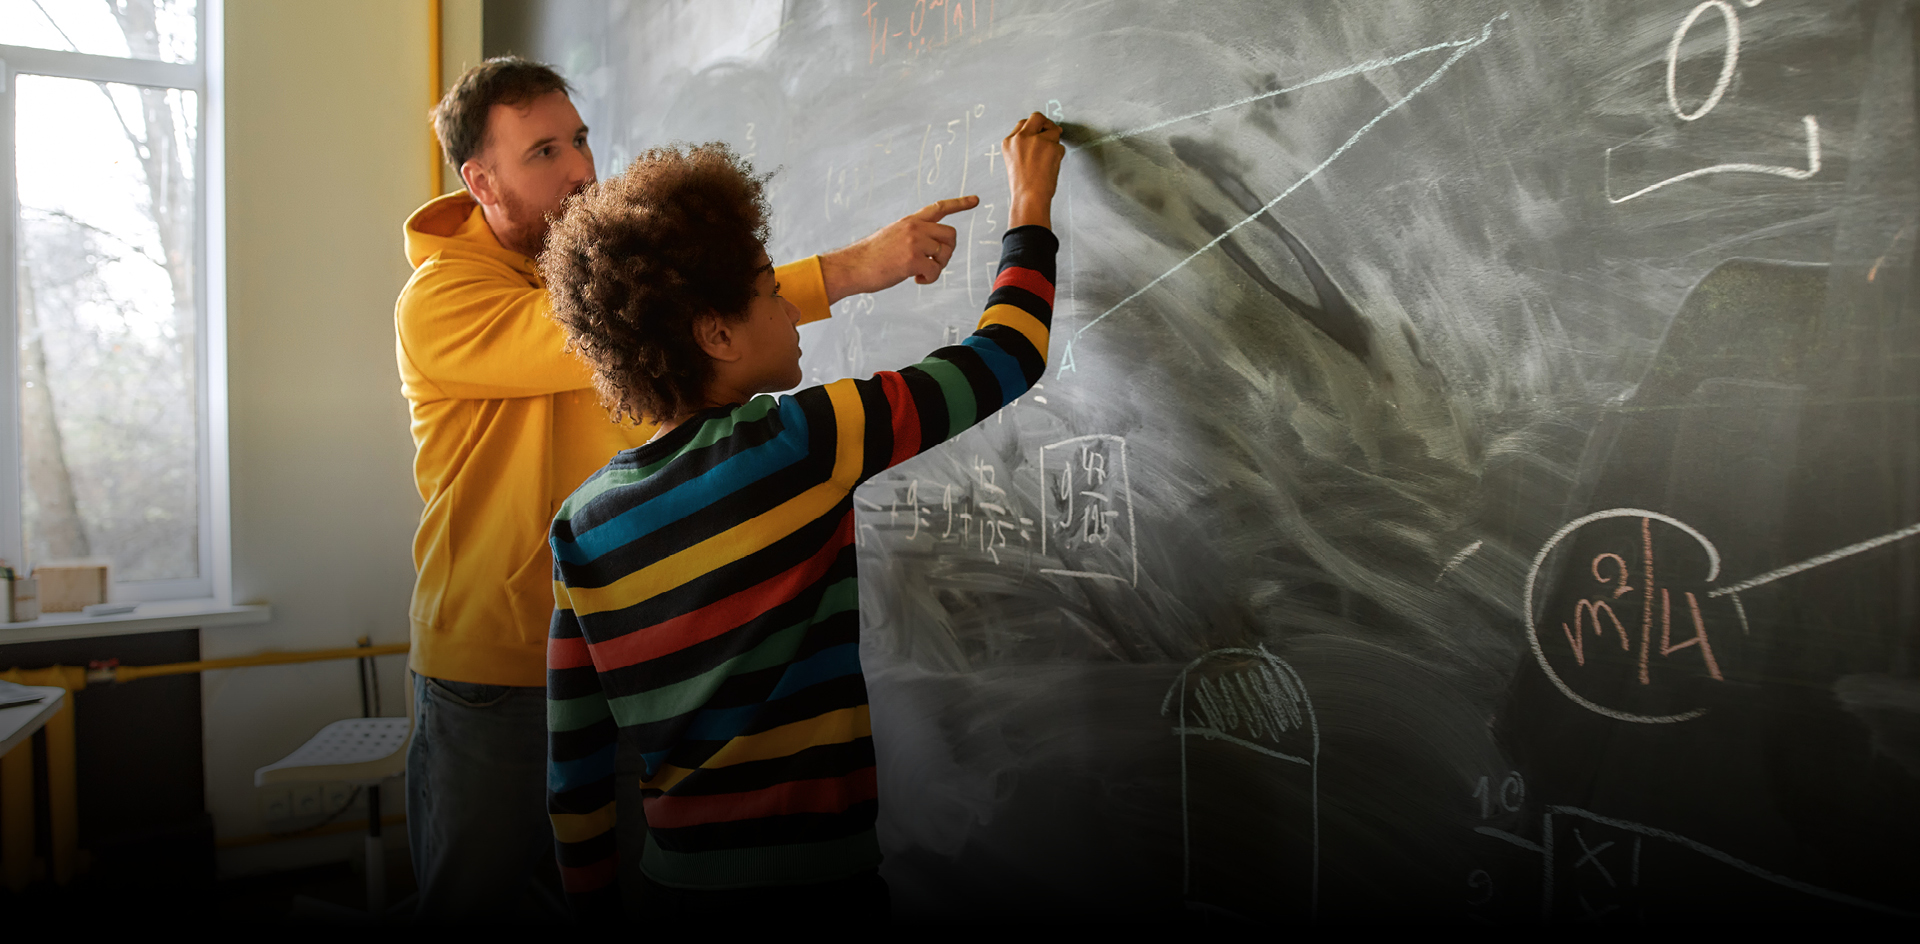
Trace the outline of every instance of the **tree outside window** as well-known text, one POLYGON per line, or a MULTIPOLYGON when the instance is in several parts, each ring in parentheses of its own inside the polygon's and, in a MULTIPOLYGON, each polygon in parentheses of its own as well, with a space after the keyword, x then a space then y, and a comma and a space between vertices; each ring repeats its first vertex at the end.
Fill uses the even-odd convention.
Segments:
MULTIPOLYGON (((200 310, 199 90, 21 72, 12 90, 17 198, 15 310, 23 539, 30 563, 86 557, 110 560, 117 583, 203 578, 201 314, 200 310)), ((47 49, 168 62, 193 62, 198 41, 195 0, 0 0, 0 35, 47 49)))

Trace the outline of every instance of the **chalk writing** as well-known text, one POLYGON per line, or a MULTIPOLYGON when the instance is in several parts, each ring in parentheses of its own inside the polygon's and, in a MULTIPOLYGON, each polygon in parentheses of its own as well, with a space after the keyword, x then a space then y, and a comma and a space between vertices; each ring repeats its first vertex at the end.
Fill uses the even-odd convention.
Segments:
MULTIPOLYGON (((1498 781, 1487 775, 1478 777, 1468 798, 1476 804, 1478 818, 1483 821, 1497 821, 1523 811, 1526 799, 1526 782, 1519 771, 1510 771, 1498 781)), ((1486 905, 1496 897, 1498 887, 1514 879, 1509 870, 1499 869, 1494 862, 1483 862, 1486 867, 1472 868, 1467 872, 1466 883, 1470 893, 1466 900, 1467 905, 1476 908, 1486 905)), ((1534 845, 1493 826, 1482 826, 1475 831, 1529 847, 1534 845)))
MULTIPOLYGON (((1674 642, 1672 589, 1659 583, 1669 578, 1656 569, 1654 522, 1679 531, 1704 553, 1708 571, 1703 580, 1710 582, 1719 576, 1719 552, 1707 538, 1692 527, 1666 515, 1634 509, 1613 509, 1584 517, 1562 528, 1538 554, 1527 579, 1526 596, 1530 640, 1542 667, 1560 690, 1582 706, 1618 720, 1652 723, 1688 720, 1704 713, 1705 708, 1655 715, 1603 706, 1575 692, 1565 674, 1589 666, 1589 642, 1615 641, 1620 652, 1636 653, 1633 670, 1639 685, 1653 684, 1653 629, 1657 619, 1660 629, 1658 652, 1663 660, 1692 647, 1710 679, 1724 681, 1695 592, 1683 588, 1694 636, 1674 642), (1637 519, 1637 535, 1608 531, 1606 537, 1633 557, 1609 550, 1590 557, 1577 580, 1591 578, 1586 592, 1577 592, 1565 617, 1556 622, 1574 665, 1557 665, 1540 640, 1533 605, 1539 571, 1557 544, 1589 525, 1617 519, 1637 519), (1620 616, 1615 604, 1638 606, 1637 635, 1620 616)), ((1675 680, 1693 677, 1684 671, 1675 680)))
POLYGON ((967 481, 963 486, 912 479, 894 483, 891 501, 874 507, 887 510, 889 531, 903 532, 907 541, 926 539, 934 544, 977 551, 995 564, 1008 563, 1007 555, 1033 551, 1036 522, 1033 517, 1021 513, 1002 484, 999 467, 975 454, 968 464, 967 481))
POLYGON ((1041 573, 1120 581, 1137 586, 1139 572, 1135 538, 1131 488, 1126 459, 1126 439, 1112 435, 1087 435, 1041 447, 1038 464, 1043 488, 1041 542, 1042 554, 1051 549, 1064 561, 1076 565, 1068 568, 1042 568, 1041 573))
POLYGON ((1311 911, 1317 912, 1319 864, 1318 769, 1320 734, 1317 718, 1303 681, 1292 666, 1260 646, 1253 648, 1223 648, 1206 653, 1186 665, 1163 697, 1160 714, 1175 719, 1173 732, 1180 744, 1182 844, 1183 854, 1182 895, 1193 900, 1193 838, 1187 742, 1193 736, 1232 744, 1271 758, 1306 767, 1309 772, 1309 812, 1312 824, 1309 901, 1311 911))
MULTIPOLYGON (((1700 870, 1711 862, 1728 867, 1768 886, 1863 910, 1905 918, 1917 917, 1912 912, 1787 877, 1759 867, 1723 851, 1674 832, 1565 805, 1549 805, 1541 818, 1538 842, 1492 827, 1476 827, 1473 831, 1541 856, 1539 916, 1545 920, 1570 920, 1586 923, 1602 923, 1611 915, 1622 914, 1647 895, 1642 889, 1668 890, 1693 884, 1700 870)), ((1490 900, 1492 880, 1482 870, 1469 874, 1468 885, 1477 892, 1473 904, 1490 900)), ((1706 918, 1711 912, 1703 910, 1696 916, 1706 918)), ((1717 907, 1703 902, 1702 909, 1717 907)))
POLYGON ((996 0, 869 0, 862 11, 869 33, 869 64, 877 64, 893 59, 912 58, 971 38, 975 41, 991 34, 997 8, 996 0), (893 23, 895 15, 900 16, 900 24, 893 23))
POLYGON ((871 208, 872 193, 875 183, 870 165, 863 163, 837 166, 829 162, 826 172, 826 185, 823 191, 823 220, 831 222, 837 213, 844 214, 858 206, 871 208))
POLYGON ((1576 692, 1566 672, 1587 667, 1595 645, 1613 643, 1616 650, 1633 654, 1633 680, 1640 686, 1656 685, 1655 656, 1665 660, 1678 656, 1699 661, 1691 673, 1717 682, 1726 681, 1701 602, 1727 596, 1744 637, 1750 633, 1747 614, 1738 593, 1919 535, 1919 523, 1725 586, 1707 589, 1719 577, 1720 555, 1710 539, 1685 523, 1658 512, 1628 508, 1596 512, 1566 524, 1551 537, 1536 556, 1526 581, 1523 604, 1528 620, 1529 641, 1541 667, 1563 694, 1589 710, 1626 722, 1663 723, 1691 720, 1705 714, 1704 708, 1661 714, 1638 713, 1600 704, 1576 692), (1637 519, 1637 541, 1613 531, 1608 537, 1627 552, 1602 551, 1587 559, 1575 580, 1589 580, 1586 592, 1576 592, 1563 617, 1554 621, 1572 666, 1551 654, 1539 634, 1541 615, 1535 602, 1546 602, 1538 579, 1555 548, 1586 527, 1614 519, 1637 519), (1682 577, 1679 582, 1656 566, 1655 523, 1677 531, 1704 556, 1705 577, 1682 577), (1619 606, 1638 608, 1623 620, 1619 606), (1680 583, 1693 583, 1699 591, 1685 587, 1680 583))
MULTIPOLYGON (((1727 92, 1735 75, 1741 47, 1740 19, 1734 7, 1724 0, 1706 0, 1693 8, 1672 35, 1666 55, 1665 90, 1668 108, 1683 122, 1693 122, 1713 111, 1727 92), (1701 17, 1710 10, 1716 13, 1724 28, 1720 67, 1715 83, 1698 106, 1690 109, 1682 103, 1678 80, 1682 44, 1701 17)), ((1657 191, 1673 184, 1710 175, 1736 173, 1771 175, 1794 180, 1805 180, 1818 174, 1821 168, 1820 132, 1816 115, 1804 115, 1802 120, 1805 142, 1805 167, 1738 162, 1719 163, 1672 176, 1618 197, 1612 194, 1613 155, 1618 146, 1605 149, 1603 186, 1608 202, 1617 205, 1657 191)), ((1745 7, 1757 6, 1759 0, 1740 0, 1745 7)))
MULTIPOLYGON (((975 266, 976 245, 999 246, 997 213, 1002 204, 994 202, 991 191, 975 194, 968 186, 978 175, 970 169, 975 160, 986 159, 986 188, 998 188, 992 170, 999 156, 997 138, 983 150, 975 147, 971 133, 972 125, 985 119, 987 106, 977 103, 925 123, 913 173, 917 200, 928 202, 935 198, 968 195, 981 195, 982 203, 975 211, 948 221, 965 229, 965 236, 958 241, 954 267, 962 274, 958 284, 964 287, 969 307, 979 304, 994 275, 989 255, 975 266)), ((955 282, 943 271, 935 286, 952 286, 955 282)))
POLYGON ((1519 772, 1513 771, 1495 788, 1491 786, 1490 778, 1486 776, 1480 777, 1472 794, 1473 798, 1479 801, 1481 819, 1489 819, 1495 815, 1496 808, 1511 813, 1521 810, 1525 796, 1525 783, 1519 772))

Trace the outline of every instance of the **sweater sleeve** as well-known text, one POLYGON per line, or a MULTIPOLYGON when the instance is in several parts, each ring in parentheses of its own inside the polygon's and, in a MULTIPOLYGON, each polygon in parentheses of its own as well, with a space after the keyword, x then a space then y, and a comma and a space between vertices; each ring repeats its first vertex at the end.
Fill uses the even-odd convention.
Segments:
MULTIPOLYGON (((490 399, 538 396, 591 387, 592 371, 566 348, 565 333, 554 319, 549 294, 503 265, 487 260, 436 258, 422 265, 403 293, 395 316, 401 349, 414 368, 444 396, 457 399, 490 399)), ((776 278, 802 311, 801 324, 826 319, 829 313, 820 259, 816 255, 776 268, 776 278)))
POLYGON ((617 725, 563 583, 556 582, 556 606, 551 623, 548 648, 548 807, 564 889, 577 918, 592 919, 614 915, 619 909, 616 783, 617 725))
POLYGON ((958 435, 1028 391, 1044 373, 1048 349, 1058 240, 1045 226, 1027 226, 1007 231, 993 289, 975 332, 958 344, 937 350, 919 363, 899 371, 883 371, 866 380, 842 380, 797 393, 811 422, 832 430, 837 452, 832 478, 849 489, 880 472, 958 435))

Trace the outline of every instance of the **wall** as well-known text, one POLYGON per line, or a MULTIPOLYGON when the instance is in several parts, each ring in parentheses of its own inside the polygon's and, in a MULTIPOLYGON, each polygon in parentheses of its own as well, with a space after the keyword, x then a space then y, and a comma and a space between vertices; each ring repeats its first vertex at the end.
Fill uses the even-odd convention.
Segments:
MULTIPOLYGON (((263 626, 207 631, 202 638, 206 657, 350 645, 363 634, 380 644, 405 641, 412 576, 410 543, 421 505, 411 479, 412 446, 394 360, 392 305, 409 272, 402 250, 401 223, 428 195, 428 5, 357 1, 322 4, 250 1, 227 6, 227 243, 234 596, 240 602, 271 602, 275 619, 263 626)), ((361 713, 354 663, 326 663, 207 673, 204 689, 207 801, 221 838, 266 832, 252 776, 254 769, 284 756, 325 724, 361 713)), ((358 850, 358 835, 226 849, 220 858, 223 875, 337 860, 358 850)), ((385 714, 402 711, 402 661, 380 659, 385 714)))
MULTIPOLYGON (((440 85, 442 89, 450 87, 454 80, 482 61, 483 0, 442 0, 440 29, 441 47, 440 85)), ((456 170, 441 159, 442 192, 449 192, 465 187, 456 170)))

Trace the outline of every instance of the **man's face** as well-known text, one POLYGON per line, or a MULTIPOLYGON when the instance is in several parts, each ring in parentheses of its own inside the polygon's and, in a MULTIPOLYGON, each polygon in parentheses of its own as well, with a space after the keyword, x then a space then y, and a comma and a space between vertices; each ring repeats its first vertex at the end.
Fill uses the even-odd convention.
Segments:
POLYGON ((549 216, 558 212, 565 199, 595 182, 592 154, 587 142, 587 128, 564 92, 554 91, 517 106, 496 103, 489 114, 486 146, 460 169, 471 193, 485 208, 488 222, 503 245, 529 256, 538 255, 546 237, 549 216))

